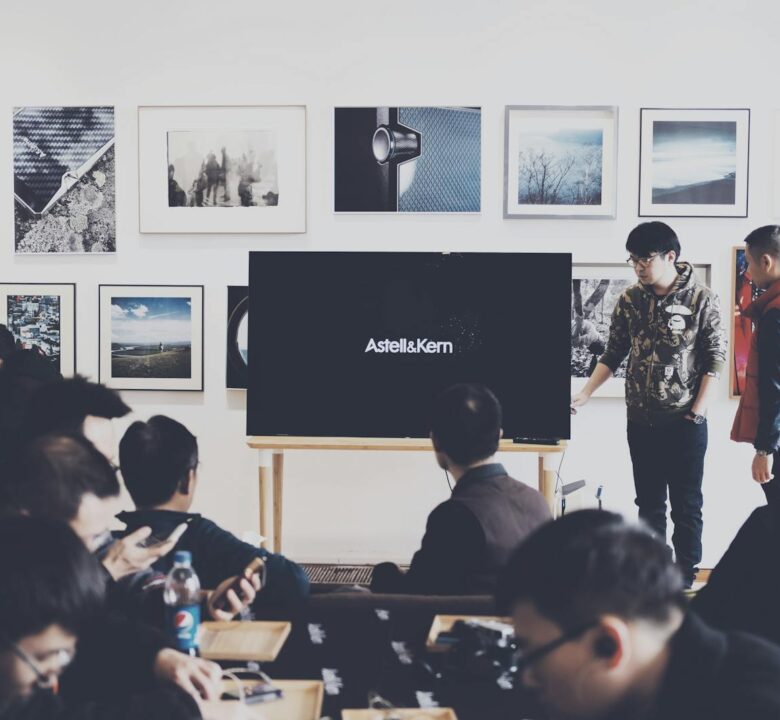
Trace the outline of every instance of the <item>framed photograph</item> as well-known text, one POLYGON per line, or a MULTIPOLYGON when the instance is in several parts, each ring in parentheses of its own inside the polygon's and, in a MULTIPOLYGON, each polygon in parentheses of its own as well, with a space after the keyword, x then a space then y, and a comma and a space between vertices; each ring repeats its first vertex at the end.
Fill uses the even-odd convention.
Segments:
MULTIPOLYGON (((582 390, 594 368, 607 346, 613 310, 621 294, 629 287, 637 282, 634 270, 626 264, 614 263, 595 264, 589 263, 574 263, 572 270, 571 336, 571 390, 573 394, 582 390)), ((613 377, 608 380, 594 393, 593 397, 624 397, 627 360, 624 360, 613 377)), ((711 283, 711 265, 694 264, 694 270, 699 280, 709 287, 711 283)))
POLYGON ((227 327, 226 366, 226 387, 230 389, 247 389, 248 385, 248 320, 249 290, 248 286, 228 286, 227 327))
POLYGON ((654 109, 642 108, 640 116, 640 156, 639 217, 747 217, 748 201, 750 109, 654 109))
POLYGON ((0 283, 0 323, 5 324, 15 337, 17 345, 25 349, 36 349, 49 359, 63 376, 73 376, 76 370, 76 284, 18 283, 0 283))
POLYGON ((15 107, 13 113, 14 212, 15 253, 19 254, 112 253, 116 251, 114 123, 114 108, 109 106, 93 107, 44 106, 40 107, 15 107))
POLYGON ((237 106, 163 107, 141 106, 138 110, 139 180, 139 227, 141 233, 303 233, 306 229, 306 106, 237 106))
POLYGON ((740 398, 744 388, 748 355, 755 327, 751 319, 742 315, 742 311, 758 297, 762 291, 753 283, 747 268, 744 245, 732 247, 732 298, 733 306, 732 311, 730 374, 729 398, 740 398))
POLYGON ((506 106, 505 111, 504 177, 504 218, 615 218, 616 208, 617 133, 618 108, 614 106, 506 106))
POLYGON ((338 213, 479 213, 481 209, 481 107, 391 107, 336 107, 334 113, 334 210, 338 213))
POLYGON ((204 383, 203 376, 204 331, 203 286, 183 286, 99 285, 99 381, 119 390, 169 390, 202 391, 204 383))

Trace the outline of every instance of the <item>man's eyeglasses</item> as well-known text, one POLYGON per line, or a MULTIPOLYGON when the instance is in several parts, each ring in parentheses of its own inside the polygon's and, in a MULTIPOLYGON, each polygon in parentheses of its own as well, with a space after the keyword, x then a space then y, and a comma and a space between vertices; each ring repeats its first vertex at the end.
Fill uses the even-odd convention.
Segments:
POLYGON ((655 253, 646 257, 641 257, 629 256, 626 261, 630 266, 634 267, 638 265, 645 267, 649 266, 655 258, 663 253, 655 253))
POLYGON ((56 688, 59 674, 73 661, 75 654, 69 650, 61 649, 52 654, 56 661, 56 666, 54 670, 48 674, 43 672, 35 661, 15 643, 11 643, 10 647, 14 654, 31 669, 35 675, 37 686, 43 689, 49 689, 56 688))
POLYGON ((519 677, 528 669, 539 662, 557 649, 570 642, 577 640, 589 630, 597 626, 597 622, 589 622, 564 632, 556 639, 529 652, 518 651, 515 656, 514 674, 519 677))

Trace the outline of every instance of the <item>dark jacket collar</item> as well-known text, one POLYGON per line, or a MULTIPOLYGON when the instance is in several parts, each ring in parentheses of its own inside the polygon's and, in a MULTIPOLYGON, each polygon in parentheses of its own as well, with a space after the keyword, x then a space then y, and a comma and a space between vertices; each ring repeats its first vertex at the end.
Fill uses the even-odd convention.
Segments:
POLYGON ((468 470, 457 482, 452 492, 455 496, 459 491, 463 491, 475 483, 491 477, 502 476, 507 476, 505 468, 501 463, 489 463, 491 464, 482 465, 468 470))
POLYGON ((693 612, 688 612, 683 623, 671 641, 671 656, 652 716, 652 718, 671 718, 682 717, 685 712, 693 719, 702 702, 713 691, 713 684, 718 682, 721 667, 725 659, 728 647, 727 635, 709 626, 693 612))
POLYGON ((170 525, 171 529, 177 525, 191 518, 201 518, 200 514, 181 512, 169 510, 146 509, 131 511, 123 511, 116 515, 117 519, 126 524, 129 529, 139 528, 147 525, 153 528, 166 527, 170 525))

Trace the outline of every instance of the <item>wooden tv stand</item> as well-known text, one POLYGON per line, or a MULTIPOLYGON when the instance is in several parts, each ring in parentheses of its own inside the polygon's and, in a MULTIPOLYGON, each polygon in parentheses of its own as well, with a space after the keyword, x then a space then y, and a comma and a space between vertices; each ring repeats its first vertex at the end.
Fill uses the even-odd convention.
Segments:
MULTIPOLYGON (((247 438, 248 446, 259 451, 259 495, 260 499, 259 520, 260 534, 267 538, 265 544, 278 554, 282 548, 282 512, 284 461, 284 451, 289 450, 307 450, 412 451, 433 453, 430 438, 377 439, 373 438, 336 438, 269 436, 252 436, 247 438)), ((566 451, 567 443, 563 440, 555 445, 521 444, 506 440, 501 440, 498 452, 535 453, 538 457, 538 487, 553 510, 556 470, 552 467, 555 456, 566 451)))

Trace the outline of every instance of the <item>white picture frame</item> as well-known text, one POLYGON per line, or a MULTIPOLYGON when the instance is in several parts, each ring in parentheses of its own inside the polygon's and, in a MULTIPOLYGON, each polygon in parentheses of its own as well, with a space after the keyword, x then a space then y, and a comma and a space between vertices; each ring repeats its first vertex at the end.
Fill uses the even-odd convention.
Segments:
POLYGON ((204 387, 204 290, 202 285, 99 285, 99 381, 117 390, 203 391, 204 387))
POLYGON ((269 106, 138 106, 139 201, 139 229, 141 233, 231 234, 236 233, 302 233, 306 231, 306 107, 302 105, 269 106), (215 153, 215 178, 221 172, 228 177, 223 183, 222 195, 218 200, 219 184, 215 181, 212 206, 203 201, 204 188, 198 189, 198 161, 203 175, 208 172, 208 197, 212 198, 210 153, 215 153), (183 206, 173 205, 169 197, 169 169, 172 164, 176 173, 183 173, 180 178, 174 177, 184 202, 183 206), (226 201, 229 186, 233 186, 229 201, 226 201))
POLYGON ((513 105, 505 107, 504 175, 504 219, 525 218, 614 218, 616 214, 617 181, 618 106, 529 106, 513 105), (542 165, 554 169, 555 175, 538 171, 542 165), (549 183, 550 176, 555 178, 554 184, 549 183))
POLYGON ((640 146, 639 217, 748 217, 750 109, 680 109, 642 108, 640 112, 640 146))

